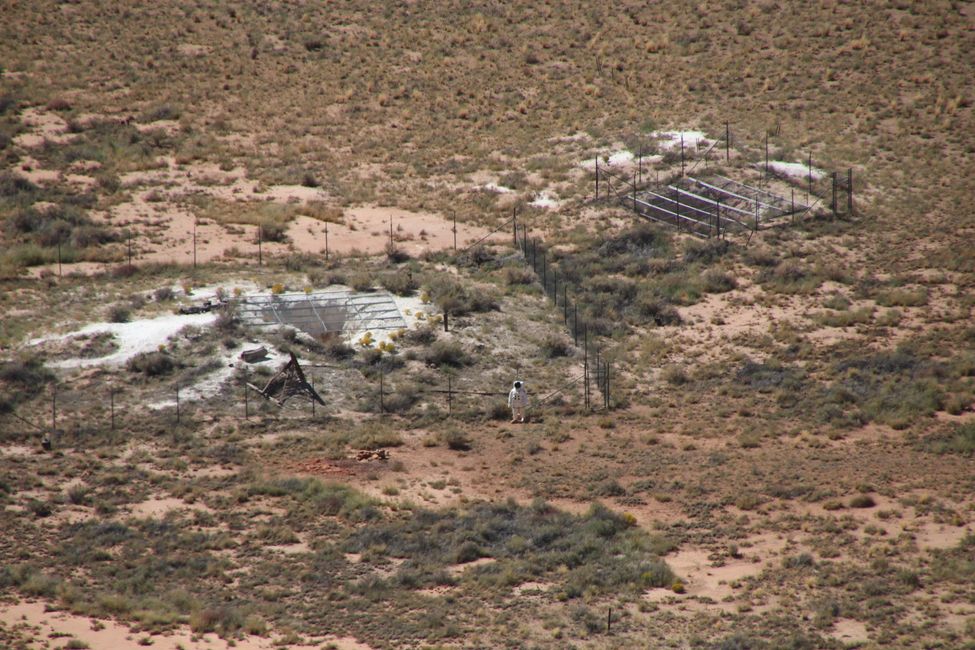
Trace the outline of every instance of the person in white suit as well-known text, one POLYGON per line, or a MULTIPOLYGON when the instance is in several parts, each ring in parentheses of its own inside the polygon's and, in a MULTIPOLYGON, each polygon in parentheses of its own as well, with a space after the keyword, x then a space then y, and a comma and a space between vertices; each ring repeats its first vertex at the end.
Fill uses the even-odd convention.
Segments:
POLYGON ((525 410, 528 405, 528 397, 526 388, 523 381, 515 380, 508 396, 508 405, 512 411, 512 423, 518 422, 525 423, 525 410))

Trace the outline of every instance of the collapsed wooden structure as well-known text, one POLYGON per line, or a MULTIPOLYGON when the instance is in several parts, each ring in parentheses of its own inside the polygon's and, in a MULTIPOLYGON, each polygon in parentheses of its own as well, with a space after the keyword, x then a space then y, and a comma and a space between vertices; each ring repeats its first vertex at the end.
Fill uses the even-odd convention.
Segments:
POLYGON ((282 366, 275 375, 271 377, 262 389, 248 382, 247 386, 261 395, 266 399, 282 407, 288 399, 295 397, 325 405, 323 400, 307 380, 295 354, 291 352, 289 361, 282 366))

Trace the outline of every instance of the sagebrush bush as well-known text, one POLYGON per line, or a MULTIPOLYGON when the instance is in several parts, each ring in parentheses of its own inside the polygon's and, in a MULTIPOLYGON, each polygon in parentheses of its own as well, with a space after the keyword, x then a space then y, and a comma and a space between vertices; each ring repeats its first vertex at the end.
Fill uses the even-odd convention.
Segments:
POLYGON ((131 312, 128 306, 116 304, 109 308, 107 319, 109 322, 116 323, 124 323, 129 321, 131 316, 131 312))
POLYGON ((404 272, 398 271, 381 275, 379 281, 382 287, 393 293, 402 296, 408 296, 413 294, 419 286, 411 272, 404 272))
POLYGON ((427 349, 423 355, 423 360, 429 365, 438 367, 444 365, 455 367, 460 367, 470 363, 470 358, 459 343, 455 341, 438 340, 427 349))
POLYGON ((573 347, 571 342, 563 336, 554 334, 548 334, 541 342, 539 346, 544 357, 550 359, 570 356, 573 352, 573 347))
POLYGON ((429 293, 435 303, 439 306, 441 310, 453 316, 461 316, 473 313, 480 313, 498 309, 498 303, 496 297, 488 291, 469 288, 459 281, 445 275, 436 275, 427 284, 429 293))
POLYGON ((153 351, 138 354, 127 361, 126 366, 129 371, 141 373, 148 377, 155 377, 165 375, 170 373, 178 366, 171 356, 163 352, 153 351))
POLYGON ((737 287, 737 281, 730 273, 716 269, 708 269, 702 276, 703 287, 705 292, 710 293, 724 293, 732 290, 737 287))
POLYGON ((287 232, 288 228, 287 224, 280 223, 275 221, 267 220, 259 223, 259 233, 258 237, 264 241, 269 242, 286 242, 288 239, 287 232))

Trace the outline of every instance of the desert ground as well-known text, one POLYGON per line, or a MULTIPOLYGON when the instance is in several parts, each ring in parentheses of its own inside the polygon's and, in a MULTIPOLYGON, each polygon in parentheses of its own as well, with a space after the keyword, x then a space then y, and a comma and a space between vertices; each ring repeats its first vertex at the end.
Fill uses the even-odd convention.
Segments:
POLYGON ((45 649, 687 648, 702 649, 975 648, 975 149, 975 4, 968 2, 491 3, 487 2, 10 2, 0 14, 0 648, 45 649), (506 397, 515 378, 530 390, 527 423, 512 423, 506 397), (700 198, 724 182, 740 184, 724 206, 700 198), (293 354, 306 380, 280 379, 293 354), (682 228, 648 218, 672 210, 682 228), (639 212, 637 194, 659 206, 639 212))

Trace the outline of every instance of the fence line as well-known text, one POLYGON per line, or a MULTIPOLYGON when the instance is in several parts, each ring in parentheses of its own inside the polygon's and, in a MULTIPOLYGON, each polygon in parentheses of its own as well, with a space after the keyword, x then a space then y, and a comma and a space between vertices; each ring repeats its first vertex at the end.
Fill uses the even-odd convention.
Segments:
MULTIPOLYGON (((853 169, 847 169, 845 173, 831 172, 814 183, 812 153, 808 152, 804 188, 801 178, 781 173, 782 180, 793 187, 790 199, 778 196, 760 187, 753 187, 726 178, 727 183, 738 186, 739 192, 731 192, 722 187, 707 186, 691 176, 703 161, 706 168, 712 152, 724 143, 726 164, 731 161, 732 130, 729 122, 724 123, 725 136, 714 139, 704 151, 690 154, 681 134, 680 147, 680 172, 660 181, 658 172, 656 181, 644 182, 643 147, 640 147, 637 166, 630 176, 611 171, 596 158, 594 174, 596 200, 610 200, 629 208, 639 216, 670 225, 701 237, 721 237, 730 229, 757 231, 763 225, 774 225, 774 220, 781 216, 801 217, 811 213, 824 197, 830 197, 829 211, 833 218, 855 216, 853 169), (753 220, 749 225, 721 214, 721 209, 735 211, 734 202, 746 202, 753 220), (696 193, 680 187, 686 179, 701 186, 696 193), (796 203, 795 186, 805 189, 805 203, 796 203), (714 200, 723 196, 727 200, 723 206, 714 206, 714 200), (845 196, 845 212, 841 208, 840 193, 845 196), (702 204, 710 203, 713 210, 702 210, 702 204), (687 169, 689 155, 695 160, 687 169), (682 203, 682 194, 688 199, 682 203)), ((770 157, 770 131, 765 131, 759 160, 755 162, 755 151, 739 137, 737 149, 742 160, 751 165, 761 165, 764 184, 775 174, 770 157)))

